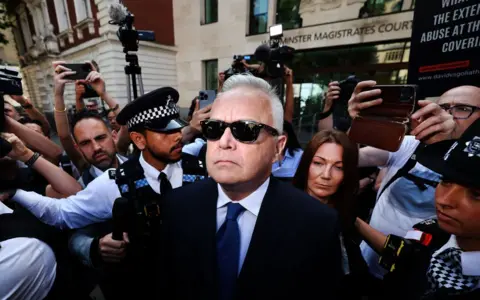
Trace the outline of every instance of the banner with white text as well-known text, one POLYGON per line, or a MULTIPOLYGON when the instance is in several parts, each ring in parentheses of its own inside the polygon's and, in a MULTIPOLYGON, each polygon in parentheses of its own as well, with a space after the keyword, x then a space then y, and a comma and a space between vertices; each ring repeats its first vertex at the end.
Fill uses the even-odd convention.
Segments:
POLYGON ((408 83, 420 85, 421 95, 425 97, 439 96, 446 91, 454 87, 462 85, 473 85, 480 86, 480 0, 425 0, 416 2, 411 43, 408 79, 408 83))

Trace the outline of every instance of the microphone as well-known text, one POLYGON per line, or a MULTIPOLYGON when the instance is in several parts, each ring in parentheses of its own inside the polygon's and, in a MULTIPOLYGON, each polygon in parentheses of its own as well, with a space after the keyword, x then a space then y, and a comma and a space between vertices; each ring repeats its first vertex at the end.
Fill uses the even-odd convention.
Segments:
POLYGON ((115 200, 112 210, 113 228, 112 239, 119 241, 123 241, 123 232, 126 232, 128 227, 129 201, 125 197, 120 197, 115 200))
POLYGON ((123 5, 119 3, 113 3, 109 5, 108 12, 109 16, 112 21, 113 24, 122 24, 125 20, 128 14, 127 8, 123 5))

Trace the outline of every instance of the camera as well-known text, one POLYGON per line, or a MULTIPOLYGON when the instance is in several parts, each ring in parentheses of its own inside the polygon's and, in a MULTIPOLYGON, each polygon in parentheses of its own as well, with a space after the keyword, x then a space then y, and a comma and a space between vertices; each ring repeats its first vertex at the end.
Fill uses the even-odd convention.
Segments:
POLYGON ((225 71, 224 70, 225 80, 227 80, 230 76, 234 75, 239 74, 251 74, 251 73, 245 66, 242 61, 245 60, 249 60, 251 56, 235 55, 233 57, 233 62, 231 67, 225 71))
MULTIPOLYGON (((10 95, 23 95, 23 91, 22 87, 21 78, 18 76, 19 72, 11 68, 5 66, 1 67, 0 65, 0 95, 3 101, 3 95, 7 94, 10 95)), ((0 158, 4 157, 10 152, 12 148, 10 144, 2 138, 0 138, 0 158)), ((4 113, 4 107, 3 102, 0 108, 0 132, 4 131, 5 116, 4 113)))
POLYGON ((199 100, 207 100, 208 98, 208 94, 202 91, 199 93, 199 100))
POLYGON ((21 78, 18 76, 19 72, 7 67, 4 67, 0 66, 0 94, 15 95, 23 95, 23 91, 22 87, 21 78))
POLYGON ((255 58, 263 63, 264 67, 263 71, 258 74, 258 77, 281 78, 284 74, 284 67, 285 63, 291 62, 294 56, 295 49, 291 47, 282 44, 283 30, 282 24, 270 26, 270 45, 264 44, 259 46, 255 51, 255 58))
POLYGON ((120 26, 117 32, 117 35, 122 44, 125 53, 132 51, 138 51, 138 45, 139 41, 155 41, 155 35, 153 31, 141 30, 137 30, 133 27, 134 19, 134 15, 127 10, 123 5, 117 3, 111 5, 109 9, 109 14, 111 19, 108 24, 118 25, 120 26))

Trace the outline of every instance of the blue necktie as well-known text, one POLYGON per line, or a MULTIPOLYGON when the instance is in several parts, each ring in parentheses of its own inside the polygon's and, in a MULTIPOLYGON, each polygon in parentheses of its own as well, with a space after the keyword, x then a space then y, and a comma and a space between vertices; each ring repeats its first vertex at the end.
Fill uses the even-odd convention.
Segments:
POLYGON ((217 246, 217 259, 219 282, 219 300, 226 300, 233 299, 239 267, 240 249, 240 230, 237 221, 238 215, 246 209, 239 204, 230 202, 228 206, 226 219, 218 231, 216 236, 217 246))

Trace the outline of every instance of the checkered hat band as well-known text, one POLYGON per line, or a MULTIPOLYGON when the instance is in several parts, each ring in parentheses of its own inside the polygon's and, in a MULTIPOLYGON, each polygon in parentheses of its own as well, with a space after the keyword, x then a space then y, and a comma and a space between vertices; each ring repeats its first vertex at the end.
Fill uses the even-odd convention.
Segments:
POLYGON ((127 122, 128 128, 131 128, 135 126, 143 123, 146 121, 148 121, 160 119, 166 117, 173 116, 179 113, 176 107, 162 106, 158 106, 160 107, 151 108, 147 110, 141 112, 136 115, 127 122))

